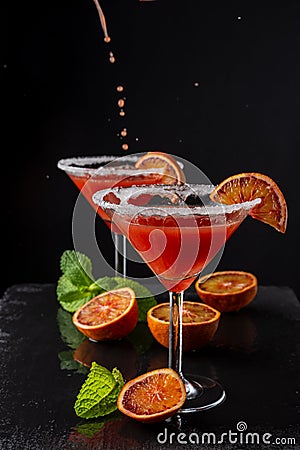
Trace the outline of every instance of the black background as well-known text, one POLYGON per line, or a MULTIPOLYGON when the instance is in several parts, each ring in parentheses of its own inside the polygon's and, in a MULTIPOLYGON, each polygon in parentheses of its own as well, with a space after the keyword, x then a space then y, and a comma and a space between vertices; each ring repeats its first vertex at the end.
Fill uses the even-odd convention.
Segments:
POLYGON ((275 179, 286 197, 289 209, 288 231, 284 236, 261 223, 249 218, 229 242, 218 269, 248 270, 256 274, 261 284, 289 285, 299 294, 298 256, 299 162, 300 125, 299 2, 221 1, 148 1, 106 0, 101 2, 112 41, 110 46, 105 44, 96 8, 91 0, 54 0, 50 2, 16 2, 2 14, 2 42, 7 43, 0 68, 2 83, 2 157, 8 156, 2 167, 2 234, 5 251, 2 255, 5 271, 1 278, 1 290, 15 283, 28 282, 56 282, 59 275, 59 257, 65 249, 73 248, 71 229, 72 214, 78 191, 65 174, 56 168, 59 158, 78 155, 123 154, 117 133, 123 125, 127 126, 131 153, 152 150, 159 150, 182 156, 200 167, 215 184, 231 174, 247 171, 263 172, 275 179), (119 83, 126 87, 126 116, 122 121, 118 116, 116 87, 119 83), (108 63, 108 50, 115 52, 116 64, 108 63))

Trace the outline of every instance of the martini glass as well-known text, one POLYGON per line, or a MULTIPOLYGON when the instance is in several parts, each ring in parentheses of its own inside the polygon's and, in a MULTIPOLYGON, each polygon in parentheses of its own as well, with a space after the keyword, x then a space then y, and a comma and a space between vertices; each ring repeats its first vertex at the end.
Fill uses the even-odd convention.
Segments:
POLYGON ((161 182, 163 173, 160 169, 138 170, 134 166, 140 155, 131 155, 124 157, 120 157, 109 155, 104 156, 76 157, 58 160, 58 168, 64 171, 70 178, 93 208, 104 221, 112 232, 115 247, 114 264, 115 274, 122 274, 125 278, 126 274, 126 238, 112 221, 110 217, 105 213, 101 207, 96 206, 92 199, 93 194, 97 191, 116 186, 129 186, 143 184, 147 185, 161 182), (122 240, 122 250, 120 247, 120 240, 122 240))
POLYGON ((116 224, 169 292, 170 311, 169 344, 169 366, 179 373, 185 384, 187 399, 180 413, 205 410, 216 406, 225 400, 226 395, 222 386, 216 381, 198 374, 184 374, 182 367, 182 316, 184 292, 219 252, 227 240, 240 225, 254 206, 259 203, 260 199, 233 205, 222 205, 211 202, 208 197, 214 186, 204 185, 179 185, 169 186, 163 185, 124 187, 110 189, 94 194, 93 199, 116 224))

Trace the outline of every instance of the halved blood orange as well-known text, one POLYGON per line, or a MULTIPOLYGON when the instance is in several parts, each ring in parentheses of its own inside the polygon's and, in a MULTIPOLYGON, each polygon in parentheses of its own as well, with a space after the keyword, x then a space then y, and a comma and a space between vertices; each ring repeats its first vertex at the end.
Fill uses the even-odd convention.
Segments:
POLYGON ((195 288, 202 301, 222 312, 237 311, 249 304, 255 297, 257 293, 257 277, 251 273, 242 271, 220 271, 202 277, 197 280, 195 284, 195 288))
POLYGON ((135 167, 139 169, 145 169, 157 168, 163 170, 163 174, 161 182, 165 184, 183 184, 186 180, 185 174, 178 163, 171 155, 161 152, 156 151, 152 151, 147 153, 138 159, 136 163, 135 162, 135 167))
POLYGON ((139 376, 128 382, 124 385, 118 397, 117 405, 119 410, 126 415, 139 421, 148 423, 162 421, 172 416, 179 410, 186 400, 186 392, 184 384, 179 375, 172 368, 164 368, 151 371, 139 376))
POLYGON ((106 292, 95 297, 77 310, 74 314, 72 320, 77 329, 89 338, 96 341, 121 339, 130 333, 136 326, 138 319, 138 307, 134 291, 130 288, 126 287, 106 292))
POLYGON ((257 198, 261 198, 261 203, 257 205, 251 210, 250 215, 254 218, 259 220, 273 227, 281 233, 285 233, 287 224, 287 208, 286 201, 283 194, 274 180, 267 176, 259 173, 250 172, 248 173, 241 173, 230 177, 221 182, 213 191, 210 195, 211 200, 225 204, 234 204, 252 200, 257 198))
MULTIPOLYGON (((221 312, 203 303, 184 301, 183 303, 182 326, 183 342, 182 346, 184 351, 188 351, 197 350, 207 344, 213 337, 218 327, 221 312)), ((167 348, 169 344, 169 320, 170 308, 169 303, 161 303, 148 310, 147 315, 147 320, 149 328, 154 338, 162 345, 167 348)))

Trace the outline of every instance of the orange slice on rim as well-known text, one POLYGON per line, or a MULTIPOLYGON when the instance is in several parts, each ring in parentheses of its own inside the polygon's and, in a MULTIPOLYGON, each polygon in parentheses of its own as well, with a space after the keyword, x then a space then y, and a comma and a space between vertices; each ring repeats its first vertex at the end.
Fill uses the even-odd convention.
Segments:
POLYGON ((251 173, 241 173, 230 177, 226 179, 217 186, 210 195, 211 200, 225 204, 234 204, 252 200, 257 198, 261 198, 261 203, 255 206, 250 212, 250 216, 273 227, 281 233, 285 233, 287 224, 287 208, 286 201, 283 194, 275 182, 269 177, 263 174, 250 172, 251 173))
POLYGON ((97 341, 121 339, 130 333, 136 326, 138 319, 138 307, 134 291, 127 287, 106 292, 95 297, 77 310, 74 314, 72 320, 77 329, 90 339, 97 341))
POLYGON ((220 271, 202 277, 197 280, 195 284, 195 288, 202 301, 214 308, 222 312, 237 311, 249 304, 255 297, 257 293, 257 277, 248 272, 238 271, 220 271))
POLYGON ((178 162, 170 155, 162 152, 154 151, 147 153, 137 160, 134 166, 138 169, 149 169, 153 168, 162 169, 163 173, 162 176, 161 183, 166 184, 181 184, 185 183, 186 179, 185 175, 178 162))
MULTIPOLYGON (((182 324, 183 344, 183 351, 190 351, 199 349, 208 343, 213 337, 218 327, 220 316, 220 312, 205 304, 197 302, 192 302, 184 301, 183 304, 182 324)), ((154 338, 162 345, 167 348, 169 344, 169 320, 170 310, 169 303, 161 303, 151 308, 147 313, 147 320, 149 328, 154 338)))
POLYGON ((172 416, 179 410, 186 400, 186 393, 184 384, 179 375, 172 368, 164 368, 151 371, 139 376, 128 382, 124 385, 118 397, 117 405, 119 410, 126 415, 141 422, 156 422, 164 420, 172 416))

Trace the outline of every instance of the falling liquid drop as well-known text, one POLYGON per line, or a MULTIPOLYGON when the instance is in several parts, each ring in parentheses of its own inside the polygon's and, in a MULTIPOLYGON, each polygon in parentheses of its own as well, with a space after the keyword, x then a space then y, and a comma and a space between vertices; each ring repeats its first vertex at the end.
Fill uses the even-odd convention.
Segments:
POLYGON ((117 85, 117 90, 118 92, 122 92, 124 88, 122 87, 124 86, 119 85, 118 87, 117 85))
POLYGON ((126 149, 127 151, 129 147, 128 144, 123 144, 122 147, 122 149, 126 151, 126 149))
POLYGON ((125 117, 125 113, 122 109, 119 113, 119 115, 123 117, 124 115, 125 117))
POLYGON ((109 43, 111 40, 112 39, 108 36, 105 36, 104 41, 104 42, 109 43))
POLYGON ((112 65, 115 61, 115 58, 112 52, 110 52, 109 55, 109 60, 111 64, 112 62, 112 65))
POLYGON ((127 130, 125 127, 121 132, 121 136, 123 137, 127 136, 127 130))
POLYGON ((125 103, 123 99, 119 99, 118 102, 118 106, 121 108, 123 108, 125 103))

